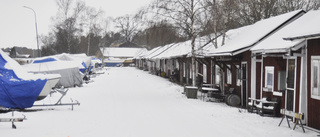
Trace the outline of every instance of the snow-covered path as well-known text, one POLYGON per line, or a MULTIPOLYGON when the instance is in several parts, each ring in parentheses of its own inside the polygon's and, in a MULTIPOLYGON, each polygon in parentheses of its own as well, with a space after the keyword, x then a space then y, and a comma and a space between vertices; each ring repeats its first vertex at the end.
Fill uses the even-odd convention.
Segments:
MULTIPOLYGON (((57 107, 53 110, 47 110, 35 112, 24 112, 28 119, 22 123, 16 123, 18 129, 14 130, 10 128, 10 123, 0 123, 0 136, 21 137, 87 137, 91 136, 98 137, 198 137, 227 136, 239 136, 243 137, 268 136, 290 136, 297 137, 316 136, 316 133, 308 130, 304 134, 299 126, 295 131, 289 129, 285 123, 278 127, 281 118, 262 117, 256 114, 248 113, 244 110, 227 106, 223 103, 217 103, 207 102, 197 99, 187 99, 182 93, 183 87, 171 83, 166 79, 151 75, 144 71, 133 68, 109 68, 104 74, 96 77, 92 83, 86 84, 80 88, 72 88, 63 102, 68 102, 71 97, 80 101, 81 106, 75 106, 74 111, 70 111, 70 107, 57 107)), ((36 103, 51 102, 55 102, 55 97, 47 98, 42 102, 36 103)))

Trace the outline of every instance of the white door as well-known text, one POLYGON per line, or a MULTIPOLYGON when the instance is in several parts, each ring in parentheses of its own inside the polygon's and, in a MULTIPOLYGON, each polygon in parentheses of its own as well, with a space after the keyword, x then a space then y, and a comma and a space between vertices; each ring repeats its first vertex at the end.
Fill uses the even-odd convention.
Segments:
POLYGON ((295 100, 296 82, 296 60, 295 58, 293 59, 288 59, 287 62, 287 75, 286 98, 286 109, 288 110, 295 111, 295 100))

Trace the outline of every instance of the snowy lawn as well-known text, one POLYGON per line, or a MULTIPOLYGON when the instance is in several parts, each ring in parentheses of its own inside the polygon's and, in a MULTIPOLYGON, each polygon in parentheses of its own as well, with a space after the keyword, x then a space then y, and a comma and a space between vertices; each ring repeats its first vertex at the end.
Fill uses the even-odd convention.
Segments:
MULTIPOLYGON (((28 119, 21 123, 16 123, 17 129, 11 129, 11 123, 0 123, 0 135, 4 137, 101 137, 202 137, 225 136, 256 137, 278 136, 287 137, 298 137, 317 136, 317 133, 307 130, 303 133, 301 127, 297 127, 294 131, 288 128, 285 120, 279 128, 278 125, 282 118, 262 117, 256 114, 249 113, 245 110, 227 106, 226 104, 222 103, 205 102, 199 99, 187 99, 183 93, 183 87, 171 83, 166 79, 162 78, 134 68, 110 68, 103 74, 93 78, 93 82, 86 84, 80 88, 71 88, 62 102, 70 102, 70 98, 80 101, 81 105, 75 106, 73 112, 69 106, 49 107, 42 107, 47 110, 32 112, 22 112, 28 119)), ((48 97, 44 100, 36 103, 55 103, 60 94, 56 93, 52 97, 48 97)))

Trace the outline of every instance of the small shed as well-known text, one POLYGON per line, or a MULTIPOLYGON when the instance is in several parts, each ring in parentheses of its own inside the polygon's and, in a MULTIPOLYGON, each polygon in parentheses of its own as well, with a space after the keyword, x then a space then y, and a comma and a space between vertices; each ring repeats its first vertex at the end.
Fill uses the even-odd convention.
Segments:
POLYGON ((104 48, 100 48, 101 53, 103 53, 104 60, 105 64, 105 66, 117 66, 122 65, 127 66, 130 64, 134 64, 133 59, 135 57, 147 51, 147 49, 145 48, 130 48, 112 47, 106 47, 104 48))

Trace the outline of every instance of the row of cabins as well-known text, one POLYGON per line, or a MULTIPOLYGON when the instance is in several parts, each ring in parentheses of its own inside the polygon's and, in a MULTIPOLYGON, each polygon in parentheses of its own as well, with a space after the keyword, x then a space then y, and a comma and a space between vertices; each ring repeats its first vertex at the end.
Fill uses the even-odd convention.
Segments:
MULTIPOLYGON (((196 73, 203 75, 203 82, 213 84, 222 91, 228 91, 230 87, 235 89, 235 93, 241 98, 241 107, 247 107, 249 98, 260 99, 267 97, 280 99, 280 108, 293 111, 297 113, 304 113, 305 117, 303 123, 310 127, 320 130, 320 24, 320 11, 312 11, 306 12, 302 10, 298 10, 292 12, 259 21, 251 25, 227 31, 224 45, 217 48, 214 47, 213 42, 208 42, 208 37, 199 37, 196 41, 196 73)), ((179 70, 179 83, 186 85, 192 85, 191 64, 191 41, 184 42, 165 45, 155 48, 136 57, 136 66, 140 68, 156 74, 162 73, 164 76, 169 77, 175 69, 179 70)), ((222 37, 217 37, 216 41, 221 45, 222 37)))

